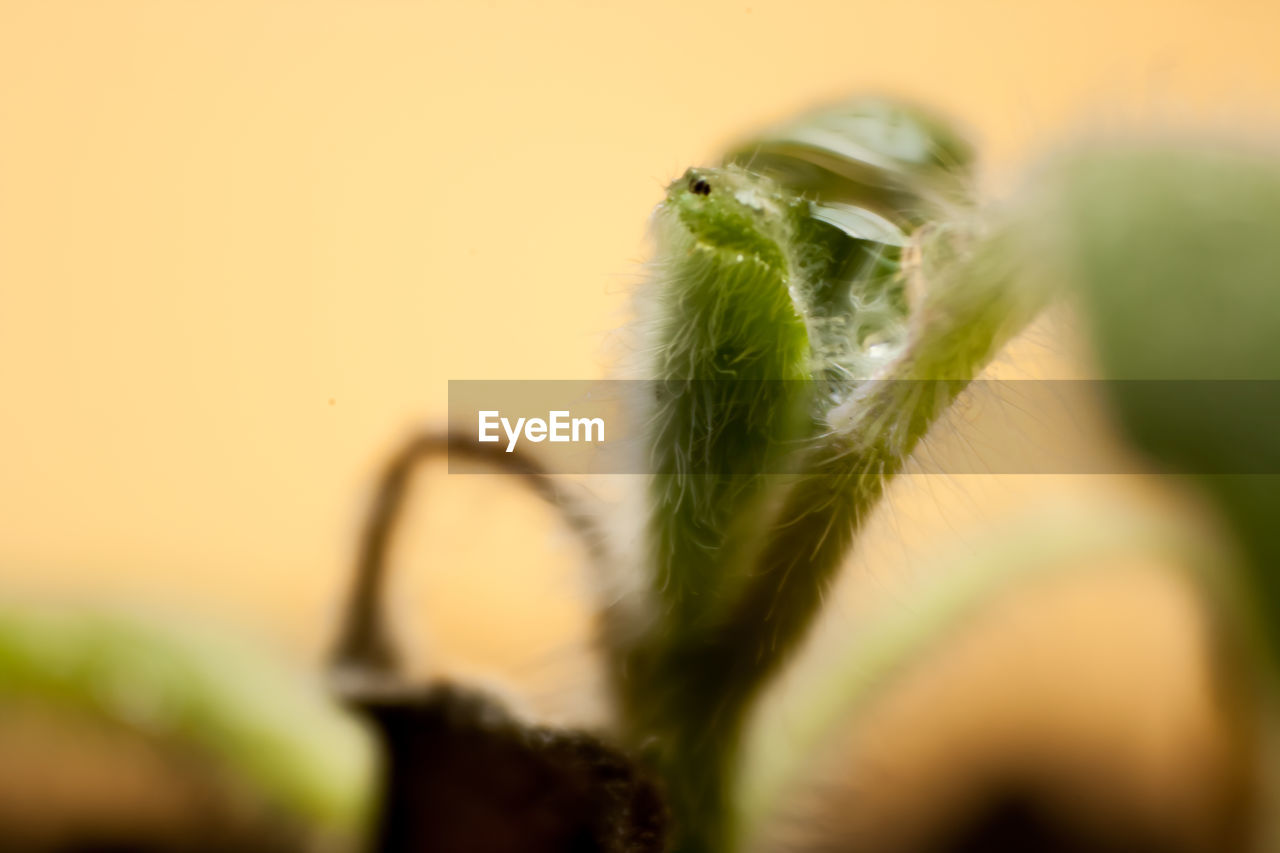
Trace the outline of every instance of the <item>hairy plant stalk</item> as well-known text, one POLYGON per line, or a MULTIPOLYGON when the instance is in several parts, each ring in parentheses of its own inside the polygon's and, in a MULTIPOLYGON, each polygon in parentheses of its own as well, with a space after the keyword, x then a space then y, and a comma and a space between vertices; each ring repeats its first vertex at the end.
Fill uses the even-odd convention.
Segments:
POLYGON ((744 579, 729 604, 709 614, 701 622, 658 638, 657 649, 646 649, 647 685, 661 685, 662 694, 636 698, 643 706, 670 715, 650 722, 678 733, 664 746, 659 762, 680 788, 674 799, 696 803, 702 831, 712 833, 688 849, 730 849, 735 839, 710 819, 728 806, 728 789, 737 770, 737 748, 749 706, 803 638, 819 610, 826 591, 889 480, 898 473, 929 428, 1000 346, 1035 314, 1041 304, 1040 295, 1019 293, 1001 259, 998 241, 966 258, 947 245, 926 247, 926 254, 946 253, 951 269, 938 270, 912 320, 912 334, 900 355, 877 376, 857 385, 847 399, 829 413, 830 428, 810 441, 744 579))
POLYGON ((879 101, 849 105, 802 119, 731 155, 725 168, 691 170, 671 187, 655 218, 657 257, 641 320, 650 345, 648 377, 659 382, 638 413, 654 465, 643 566, 651 581, 648 619, 636 633, 613 632, 613 671, 624 737, 665 779, 680 851, 727 851, 735 848, 732 795, 746 715, 752 703, 804 636, 865 518, 935 419, 1003 343, 1039 309, 1042 299, 1019 293, 1001 252, 954 197, 963 180, 968 150, 909 110, 879 101))

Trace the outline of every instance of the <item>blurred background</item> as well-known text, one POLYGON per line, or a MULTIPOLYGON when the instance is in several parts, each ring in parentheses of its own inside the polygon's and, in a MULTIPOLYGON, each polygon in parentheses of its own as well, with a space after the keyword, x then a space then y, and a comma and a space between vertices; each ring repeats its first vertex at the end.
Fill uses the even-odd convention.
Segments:
MULTIPOLYGON (((225 0, 221 2, 8 0, 0 6, 0 576, 6 599, 124 602, 231 624, 302 665, 316 666, 332 638, 361 515, 380 459, 415 428, 444 419, 448 379, 589 379, 609 374, 644 256, 647 215, 667 182, 752 128, 820 102, 867 90, 906 96, 951 114, 970 130, 981 152, 984 194, 998 196, 1036 155, 1084 134, 1191 125, 1226 132, 1269 130, 1280 115, 1279 8, 1259 2, 648 2, 625 7, 583 3, 225 0)), ((872 708, 815 798, 847 805, 808 809, 796 831, 876 840, 882 850, 947 817, 987 782, 1075 792, 1089 807, 1176 825, 1210 849, 1232 817, 1249 748, 1222 709, 1202 607, 1147 554, 1097 573, 1038 586, 1002 603, 872 708)), ((498 685, 539 719, 589 724, 603 719, 600 672, 591 648, 593 586, 547 511, 497 478, 448 477, 440 466, 400 543, 397 609, 419 673, 466 673, 498 685)), ((1181 504, 1167 483, 1140 477, 905 477, 870 528, 819 636, 833 636, 886 608, 904 608, 931 555, 955 548, 1029 502, 1060 497, 1181 504)), ((1090 376, 1089 357, 1068 311, 1055 311, 1018 340, 993 371, 1011 378, 1090 376)), ((1109 442, 1104 414, 1081 413, 1082 428, 1109 442)))

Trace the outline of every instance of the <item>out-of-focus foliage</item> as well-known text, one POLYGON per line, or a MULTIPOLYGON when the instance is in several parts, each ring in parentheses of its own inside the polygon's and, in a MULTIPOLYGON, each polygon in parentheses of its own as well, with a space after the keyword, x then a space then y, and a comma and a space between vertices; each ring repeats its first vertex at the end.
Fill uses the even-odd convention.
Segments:
POLYGON ((362 825, 373 781, 372 739, 319 688, 258 648, 219 631, 175 619, 107 609, 22 607, 10 605, 0 608, 0 703, 45 703, 124 727, 160 742, 199 753, 234 784, 240 784, 269 807, 336 837, 356 837, 362 825))
POLYGON ((1138 448, 1166 464, 1172 472, 1188 474, 1217 505, 1243 545, 1250 562, 1243 589, 1260 612, 1262 632, 1280 663, 1280 368, 1280 156, 1275 153, 1207 143, 1154 141, 1097 147, 1061 161, 1048 171, 1041 195, 1026 218, 1025 229, 1038 229, 1037 244, 1045 250, 1035 274, 1060 277, 1078 295, 1105 374, 1116 382, 1106 383, 1124 430, 1138 448))

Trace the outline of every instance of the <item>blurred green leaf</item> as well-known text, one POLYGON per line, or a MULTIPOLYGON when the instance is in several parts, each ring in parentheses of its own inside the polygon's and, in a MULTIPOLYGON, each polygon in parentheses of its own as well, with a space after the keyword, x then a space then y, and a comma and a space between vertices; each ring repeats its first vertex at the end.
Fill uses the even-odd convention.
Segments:
POLYGON ((161 740, 193 747, 276 807, 322 830, 353 837, 360 827, 369 804, 373 781, 372 743, 362 728, 330 699, 321 687, 242 640, 181 620, 108 609, 56 608, 10 604, 0 607, 0 702, 52 702, 161 740))

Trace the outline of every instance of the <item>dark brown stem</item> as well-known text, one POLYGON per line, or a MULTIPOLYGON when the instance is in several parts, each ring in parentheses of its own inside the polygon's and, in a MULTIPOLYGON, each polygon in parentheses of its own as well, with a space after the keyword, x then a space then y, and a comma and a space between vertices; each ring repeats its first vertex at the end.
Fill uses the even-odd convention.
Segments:
POLYGON ((340 678, 389 681, 399 674, 400 659, 383 610, 383 589, 385 585, 388 558, 414 476, 422 464, 441 455, 483 463, 499 473, 513 474, 558 511, 565 522, 582 540, 592 560, 603 563, 607 558, 605 541, 600 531, 597 515, 582 496, 567 491, 542 465, 524 452, 507 452, 498 445, 480 445, 473 436, 452 430, 437 430, 415 436, 394 453, 385 465, 361 535, 355 571, 338 642, 331 656, 331 670, 340 678))

